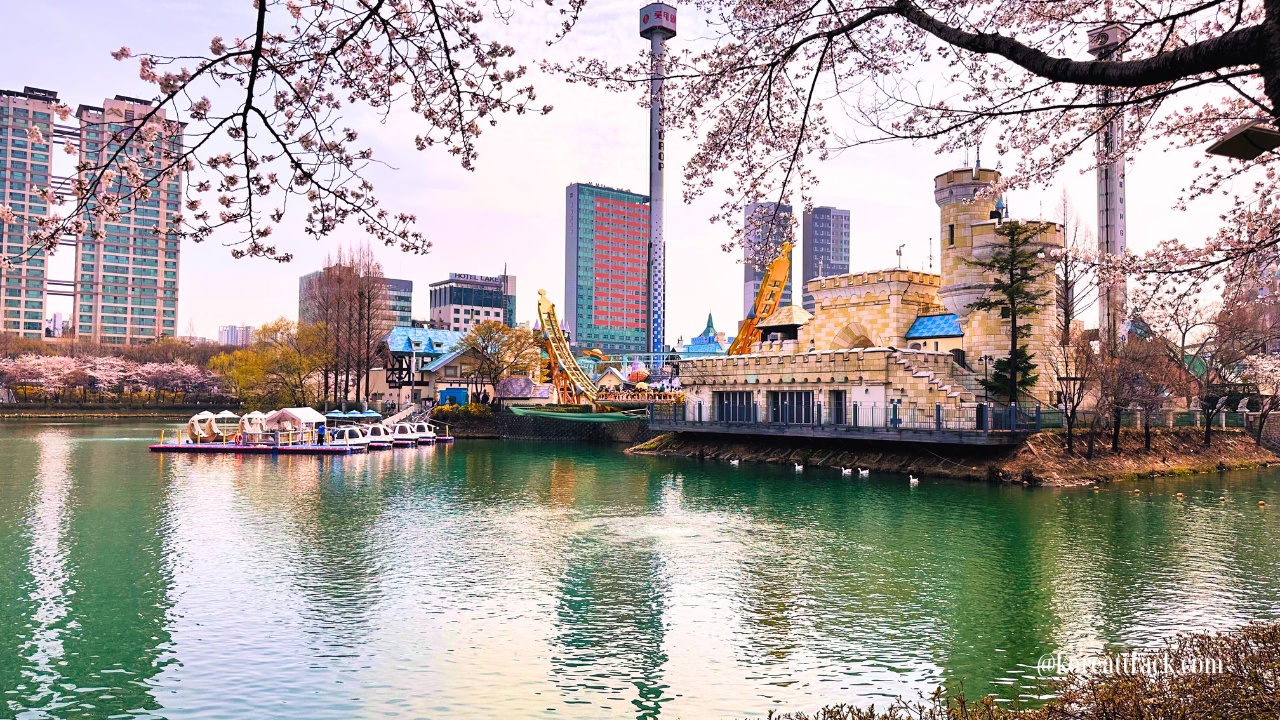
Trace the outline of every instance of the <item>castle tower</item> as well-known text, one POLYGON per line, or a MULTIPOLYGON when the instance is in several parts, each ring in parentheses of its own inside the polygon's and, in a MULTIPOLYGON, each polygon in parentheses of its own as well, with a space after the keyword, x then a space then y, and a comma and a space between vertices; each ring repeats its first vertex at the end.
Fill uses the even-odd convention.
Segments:
MULTIPOLYGON (((945 308, 959 317, 964 336, 963 342, 966 362, 971 368, 981 368, 982 357, 1003 358, 1009 354, 1009 321, 997 312, 971 310, 969 306, 985 294, 987 282, 983 269, 973 266, 970 261, 989 258, 992 248, 1003 241, 995 232, 1002 220, 1003 201, 997 196, 980 196, 981 191, 995 185, 1000 179, 999 171, 977 168, 960 168, 935 177, 935 199, 941 210, 941 272, 939 297, 945 308)), ((1031 393, 1042 402, 1051 402, 1053 381, 1047 363, 1048 355, 1056 341, 1057 307, 1053 299, 1054 277, 1050 267, 1037 283, 1039 289, 1049 293, 1040 312, 1029 319, 1032 335, 1024 342, 1036 365, 1040 380, 1031 393)), ((1051 222, 1028 220, 1026 222, 1045 222, 1049 227, 1040 239, 1046 250, 1064 245, 1061 226, 1051 222)), ((1044 263, 1053 264, 1047 253, 1044 263)))
POLYGON ((938 175, 935 179, 935 199, 941 210, 940 243, 940 269, 941 279, 940 298, 947 311, 955 314, 963 320, 971 313, 967 306, 984 294, 982 271, 968 264, 973 257, 974 239, 973 228, 980 223, 992 222, 996 210, 997 196, 980 197, 979 193, 997 183, 1001 176, 997 170, 977 168, 960 168, 938 175))

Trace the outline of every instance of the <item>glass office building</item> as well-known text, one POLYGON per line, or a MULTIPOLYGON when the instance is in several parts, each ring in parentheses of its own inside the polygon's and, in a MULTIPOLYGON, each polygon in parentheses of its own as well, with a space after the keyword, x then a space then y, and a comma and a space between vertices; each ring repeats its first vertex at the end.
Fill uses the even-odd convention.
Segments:
POLYGON ((431 283, 430 288, 431 321, 436 328, 461 331, 469 330, 471 326, 487 320, 495 320, 514 328, 516 321, 516 277, 512 275, 485 276, 451 273, 448 280, 431 283))

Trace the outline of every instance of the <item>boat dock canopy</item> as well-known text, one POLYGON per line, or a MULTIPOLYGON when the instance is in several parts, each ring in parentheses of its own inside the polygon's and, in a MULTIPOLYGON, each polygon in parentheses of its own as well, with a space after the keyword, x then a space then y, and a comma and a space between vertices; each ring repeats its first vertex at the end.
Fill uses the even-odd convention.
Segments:
POLYGON ((264 423, 268 429, 274 429, 284 423, 289 422, 298 427, 306 425, 317 425, 326 423, 326 417, 308 406, 299 408, 286 408, 274 411, 266 416, 264 423))

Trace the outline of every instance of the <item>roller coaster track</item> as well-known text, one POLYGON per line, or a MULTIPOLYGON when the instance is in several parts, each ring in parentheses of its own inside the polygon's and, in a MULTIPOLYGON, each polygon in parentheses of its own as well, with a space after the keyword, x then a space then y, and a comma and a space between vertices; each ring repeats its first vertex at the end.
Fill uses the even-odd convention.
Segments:
POLYGON ((592 404, 596 401, 599 390, 577 363, 572 353, 568 342, 561 330, 554 305, 546 296, 546 290, 539 290, 538 313, 553 368, 553 379, 559 395, 559 402, 565 404, 579 404, 583 398, 592 404))

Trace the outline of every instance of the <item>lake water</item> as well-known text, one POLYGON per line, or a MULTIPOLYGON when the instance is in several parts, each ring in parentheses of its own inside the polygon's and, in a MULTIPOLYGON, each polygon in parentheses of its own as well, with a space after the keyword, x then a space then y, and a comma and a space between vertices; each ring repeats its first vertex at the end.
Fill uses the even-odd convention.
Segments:
POLYGON ((1180 630, 1229 627, 1280 616, 1280 478, 1275 470, 1123 484, 1098 491, 989 486, 925 479, 913 489, 902 476, 844 477, 830 470, 629 457, 616 448, 482 441, 341 458, 150 455, 159 424, 0 423, 0 684, 7 717, 324 718, 742 718, 836 702, 877 702, 929 692, 939 684, 1009 697, 1035 688, 1035 663, 1044 652, 1085 652, 1106 645, 1151 645, 1180 630))

